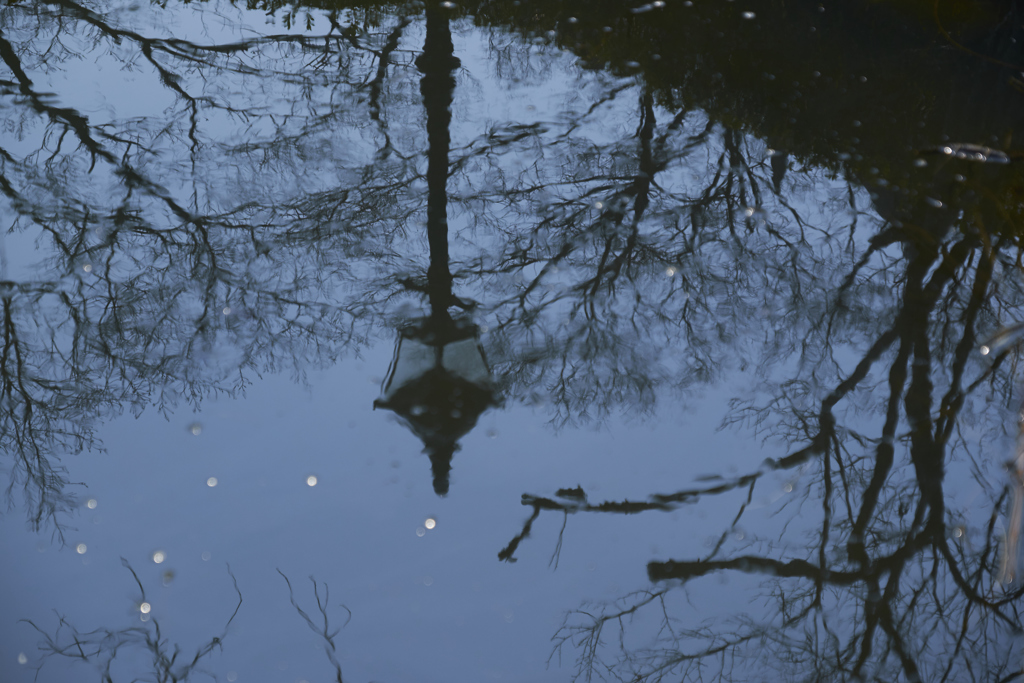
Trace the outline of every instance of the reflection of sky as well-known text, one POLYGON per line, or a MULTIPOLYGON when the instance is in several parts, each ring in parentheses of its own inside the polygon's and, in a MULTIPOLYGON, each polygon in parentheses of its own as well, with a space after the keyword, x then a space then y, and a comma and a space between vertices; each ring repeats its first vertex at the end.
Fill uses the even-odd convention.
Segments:
MULTIPOLYGON (((166 422, 154 414, 115 420, 103 430, 108 453, 84 455, 70 461, 72 480, 89 482, 81 498, 97 500, 95 511, 84 507, 62 551, 42 537, 20 532, 15 514, 2 521, 6 613, 53 627, 53 608, 81 627, 131 625, 134 587, 119 558, 126 557, 140 575, 165 634, 189 647, 216 633, 231 611, 233 594, 224 563, 231 564, 246 602, 211 669, 221 673, 236 669, 240 680, 263 680, 283 662, 288 681, 325 675, 326 659, 311 646, 313 636, 290 607, 278 567, 292 579, 300 604, 311 607, 310 574, 330 585, 332 604, 347 604, 354 617, 339 639, 346 677, 355 680, 488 680, 493 678, 561 681, 568 672, 543 666, 564 611, 587 599, 610 599, 646 583, 645 561, 701 550, 735 512, 722 500, 639 517, 579 515, 569 519, 557 572, 548 567, 561 523, 561 515, 542 516, 512 565, 498 562, 497 553, 519 530, 530 510, 519 505, 519 495, 581 485, 594 500, 632 498, 687 485, 699 473, 752 470, 765 455, 739 435, 714 431, 714 409, 683 413, 669 403, 658 425, 611 420, 595 428, 554 433, 544 426, 544 412, 519 407, 487 413, 454 458, 451 496, 440 500, 431 490, 429 464, 418 443, 385 412, 371 410, 392 351, 384 341, 358 361, 348 361, 312 377, 308 390, 281 376, 257 381, 243 400, 209 402, 197 416, 183 410, 166 422), (415 532, 431 516, 438 525, 420 538, 415 532), (160 585, 165 570, 176 572, 169 586, 160 585), (159 566, 150 559, 156 549, 167 553, 159 566), (81 542, 88 547, 83 556, 73 550, 81 542)), ((23 625, 7 622, 0 633, 0 656, 10 663, 19 651, 32 652, 38 637, 23 625)), ((67 680, 60 667, 50 663, 40 680, 67 680)))

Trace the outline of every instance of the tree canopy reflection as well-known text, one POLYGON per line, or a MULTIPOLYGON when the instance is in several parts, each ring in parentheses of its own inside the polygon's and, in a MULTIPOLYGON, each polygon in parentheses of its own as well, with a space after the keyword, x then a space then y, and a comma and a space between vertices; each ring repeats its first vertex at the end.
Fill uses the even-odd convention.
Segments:
MULTIPOLYGON (((555 426, 575 424, 616 412, 651 414, 659 401, 686 402, 691 390, 743 372, 752 388, 736 399, 725 423, 783 445, 785 453, 752 472, 629 501, 590 502, 576 488, 523 497, 534 513, 499 557, 509 561, 544 513, 655 513, 716 496, 736 498, 736 519, 707 553, 648 563, 653 588, 569 617, 558 637, 563 650, 576 646, 580 676, 630 680, 745 678, 767 666, 804 678, 998 679, 1014 672, 1020 588, 998 581, 1009 552, 998 522, 1017 491, 977 449, 1006 431, 1000 406, 1013 406, 1019 378, 1014 348, 985 363, 975 349, 991 331, 1020 316, 1021 180, 1013 138, 1021 99, 1001 64, 978 67, 972 54, 948 55, 919 31, 878 38, 883 58, 847 49, 865 39, 830 18, 812 25, 828 38, 812 42, 813 65, 797 50, 770 50, 786 37, 776 24, 805 25, 816 9, 795 5, 760 15, 747 33, 738 9, 675 6, 657 17, 604 3, 562 3, 555 19, 536 3, 485 3, 465 9, 476 23, 519 30, 466 31, 475 64, 431 30, 453 19, 436 8, 343 3, 287 15, 280 33, 170 35, 164 27, 195 10, 184 5, 123 12, 66 1, 0 8, 1 95, 9 128, 0 151, 0 179, 10 231, 41 240, 46 260, 0 282, 4 332, 0 364, 0 443, 33 525, 59 527, 73 503, 61 457, 99 444, 96 426, 120 412, 198 404, 211 394, 238 394, 261 372, 324 366, 365 344, 428 321, 477 334, 495 382, 476 404, 508 400, 544 405, 555 426), (727 573, 754 574, 767 599, 764 611, 704 623, 688 621, 675 604, 691 584, 727 573), (123 114, 88 106, 67 79, 93 61, 132 69, 133 84, 152 99, 123 114), (521 89, 534 108, 461 118, 455 101, 493 65, 501 87, 521 89), (781 500, 769 526, 740 541, 735 533, 763 479, 791 471, 804 477, 801 493, 781 500), (968 507, 946 499, 950 473, 975 479, 982 493, 968 507), (938 56, 910 64, 898 83, 883 71, 910 46, 938 56), (770 73, 736 63, 738 43, 770 53, 770 73), (974 73, 994 94, 976 103, 963 95, 974 73), (992 148, 989 159, 958 158, 954 150, 992 148), (634 647, 632 623, 651 637, 634 647)), ((453 426, 411 422, 431 452, 436 491, 444 494, 452 452, 475 418, 453 426)), ((424 394, 439 406, 451 395, 431 379, 424 394)), ((252 21, 247 11, 224 3, 217 10, 237 21, 252 21)))

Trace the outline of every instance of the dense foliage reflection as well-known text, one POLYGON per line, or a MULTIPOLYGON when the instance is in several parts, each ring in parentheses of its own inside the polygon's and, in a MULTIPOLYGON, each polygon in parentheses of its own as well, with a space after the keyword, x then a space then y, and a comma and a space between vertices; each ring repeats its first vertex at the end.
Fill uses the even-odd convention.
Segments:
POLYGON ((427 447, 436 493, 447 494, 453 453, 484 411, 505 401, 543 405, 553 426, 564 428, 618 412, 647 416, 721 381, 743 381, 722 426, 765 440, 776 454, 752 471, 654 492, 647 499, 595 502, 579 487, 523 495, 532 514, 498 558, 511 562, 536 523, 552 513, 573 514, 659 514, 721 498, 736 509, 730 525, 704 554, 681 550, 647 564, 651 587, 570 613, 555 642, 585 680, 753 680, 768 670, 803 680, 1010 680, 1019 670, 1021 585, 1016 574, 1024 461, 1000 471, 1020 380, 1012 332, 984 358, 977 350, 999 327, 1021 319, 1021 176, 1014 133, 1021 122, 1020 10, 941 18, 937 28, 885 9, 784 2, 754 13, 729 3, 658 3, 628 8, 617 2, 482 2, 458 8, 342 2, 307 10, 271 6, 284 26, 241 40, 239 26, 257 13, 220 3, 225 29, 187 34, 191 5, 107 10, 65 0, 0 8, 1 94, 6 121, 0 164, 8 236, 38 240, 45 259, 29 269, 0 264, 3 331, 0 445, 12 477, 9 492, 36 528, 60 530, 75 502, 61 460, 66 454, 99 447, 98 424, 119 412, 197 406, 208 396, 240 394, 258 373, 326 366, 371 341, 399 337, 395 363, 377 405, 395 411, 427 447), (753 575, 747 607, 698 616, 686 607, 691 591, 709 578, 753 575), (91 62, 119 68, 145 98, 118 106, 118 81, 98 104, 71 80, 91 62), (490 107, 487 87, 521 92, 522 110, 490 107), (782 479, 787 493, 751 512, 768 482, 782 479))

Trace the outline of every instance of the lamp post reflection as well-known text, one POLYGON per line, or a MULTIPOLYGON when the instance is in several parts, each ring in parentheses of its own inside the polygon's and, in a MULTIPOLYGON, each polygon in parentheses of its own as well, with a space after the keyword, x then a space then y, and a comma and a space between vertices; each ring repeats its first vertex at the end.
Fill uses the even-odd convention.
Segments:
POLYGON ((443 9, 426 9, 426 37, 424 51, 415 62, 422 74, 421 91, 427 115, 428 151, 427 182, 428 186, 427 229, 430 254, 426 288, 421 288, 429 300, 430 315, 407 323, 399 332, 394 358, 375 406, 391 410, 422 440, 431 462, 434 491, 440 496, 447 495, 452 459, 460 438, 472 430, 481 414, 499 401, 479 338, 480 330, 466 315, 451 316, 451 308, 461 309, 466 307, 452 292, 452 276, 449 268, 446 188, 450 139, 451 106, 455 84, 454 72, 461 64, 454 54, 448 17, 443 9))

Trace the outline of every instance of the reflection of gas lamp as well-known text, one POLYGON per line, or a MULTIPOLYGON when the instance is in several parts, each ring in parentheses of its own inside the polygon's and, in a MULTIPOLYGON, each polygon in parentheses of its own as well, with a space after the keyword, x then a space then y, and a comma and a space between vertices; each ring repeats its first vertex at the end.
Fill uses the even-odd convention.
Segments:
POLYGON ((455 85, 454 71, 460 64, 454 53, 447 15, 433 7, 426 9, 427 35, 423 53, 415 62, 422 73, 421 90, 427 115, 428 153, 427 183, 428 187, 427 228, 430 256, 426 287, 412 287, 427 294, 431 309, 430 315, 414 321, 400 329, 393 360, 379 398, 373 406, 392 410, 423 442, 431 461, 434 491, 439 495, 447 495, 452 456, 458 448, 458 440, 472 429, 483 412, 499 402, 479 339, 479 328, 469 320, 453 319, 449 307, 463 305, 453 294, 447 243, 447 192, 450 109, 455 85))
POLYGON ((393 361, 382 389, 382 395, 373 405, 394 411, 414 434, 420 438, 431 461, 434 491, 439 495, 447 494, 449 486, 448 475, 458 440, 472 429, 482 413, 497 402, 488 367, 478 336, 479 329, 470 322, 438 321, 432 315, 400 330, 393 361))

